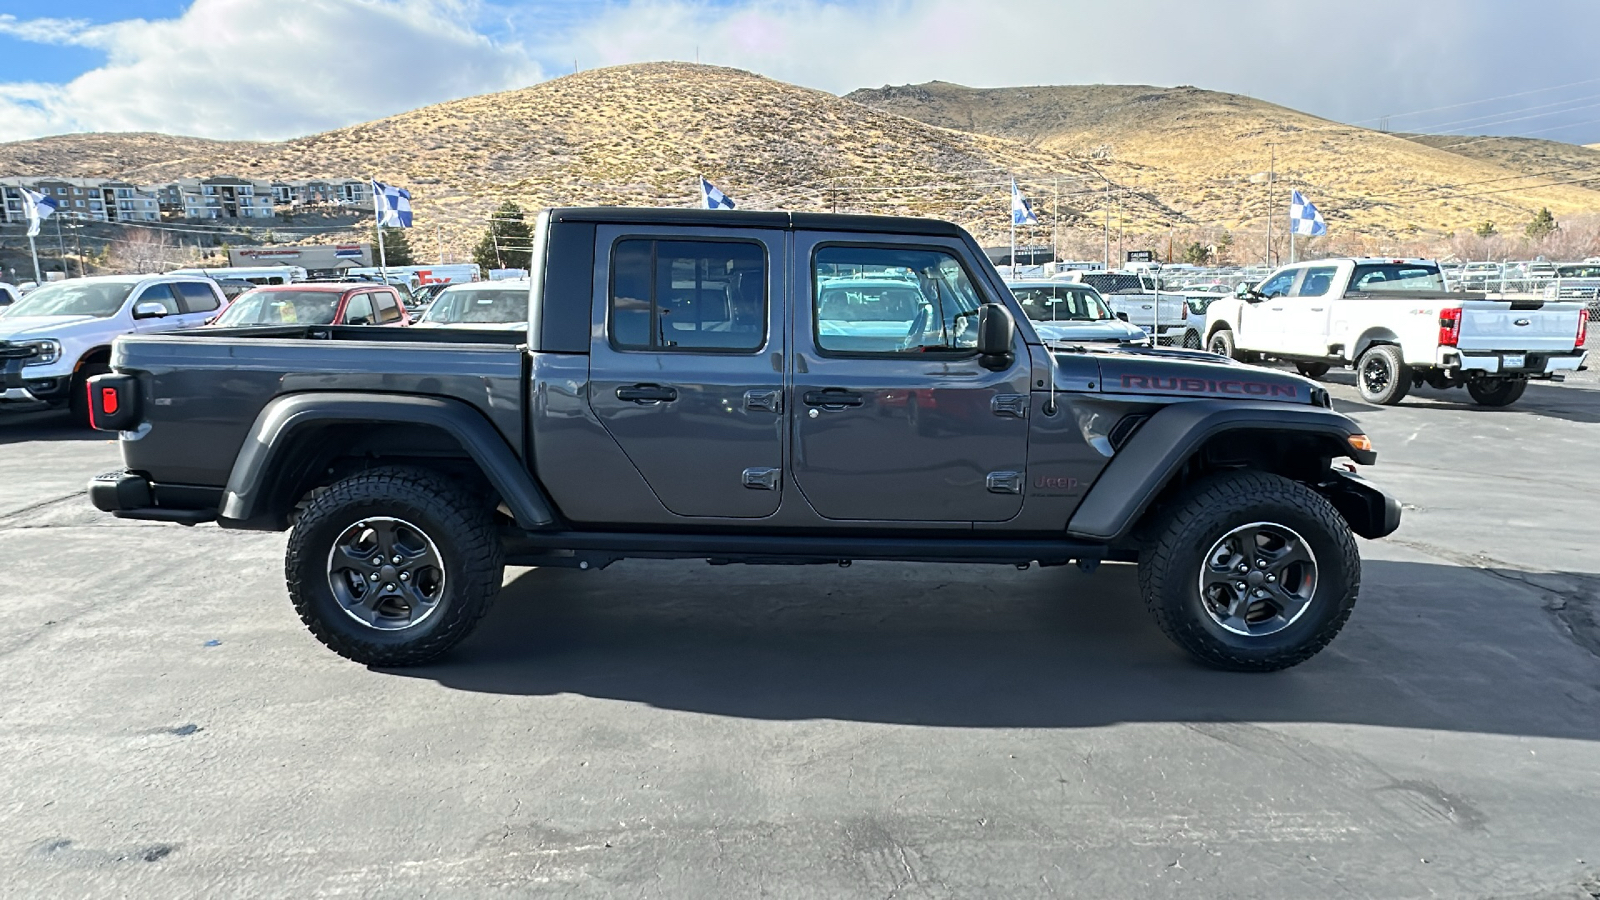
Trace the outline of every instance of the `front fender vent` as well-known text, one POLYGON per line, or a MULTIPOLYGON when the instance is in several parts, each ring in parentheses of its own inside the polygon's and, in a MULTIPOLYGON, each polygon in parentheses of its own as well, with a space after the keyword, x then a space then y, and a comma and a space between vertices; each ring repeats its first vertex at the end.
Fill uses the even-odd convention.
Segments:
POLYGON ((1110 431, 1108 438, 1113 450, 1120 450, 1141 426, 1148 420, 1149 416, 1145 414, 1131 414, 1124 417, 1117 422, 1110 431))
POLYGON ((1323 408, 1332 409, 1332 401, 1331 394, 1325 389, 1318 387, 1311 388, 1311 400, 1312 404, 1323 408))

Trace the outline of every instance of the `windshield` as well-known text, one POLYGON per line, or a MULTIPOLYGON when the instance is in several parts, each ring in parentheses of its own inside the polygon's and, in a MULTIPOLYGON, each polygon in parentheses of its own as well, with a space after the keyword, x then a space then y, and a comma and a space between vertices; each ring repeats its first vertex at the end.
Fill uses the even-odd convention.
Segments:
POLYGON ((1036 321, 1099 321, 1112 318, 1111 313, 1097 293, 1085 287, 1042 286, 1038 287, 1011 287, 1012 291, 1027 317, 1036 321))
POLYGON ((110 317, 118 312, 135 285, 131 283, 83 283, 62 282, 38 288, 8 308, 8 316, 14 318, 33 316, 91 316, 99 318, 110 317))
POLYGON ((299 324, 314 325, 328 325, 333 323, 342 293, 338 291, 305 291, 301 290, 279 291, 253 290, 242 294, 218 319, 216 325, 228 326, 299 324))
POLYGON ((1437 267, 1428 264, 1385 263, 1377 264, 1356 265, 1352 277, 1350 290, 1362 292, 1401 291, 1444 291, 1445 287, 1442 276, 1437 267))
POLYGON ((444 289, 424 315, 421 321, 439 324, 484 323, 522 324, 528 322, 529 294, 527 287, 499 289, 444 289))

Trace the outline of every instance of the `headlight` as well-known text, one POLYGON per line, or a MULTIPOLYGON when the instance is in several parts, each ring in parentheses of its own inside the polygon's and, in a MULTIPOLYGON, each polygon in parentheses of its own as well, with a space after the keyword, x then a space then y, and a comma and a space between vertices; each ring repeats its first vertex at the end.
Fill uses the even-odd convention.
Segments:
POLYGON ((59 361, 61 357, 61 344, 55 340, 41 340, 20 342, 20 346, 35 347, 39 353, 24 363, 25 366, 49 365, 59 361))

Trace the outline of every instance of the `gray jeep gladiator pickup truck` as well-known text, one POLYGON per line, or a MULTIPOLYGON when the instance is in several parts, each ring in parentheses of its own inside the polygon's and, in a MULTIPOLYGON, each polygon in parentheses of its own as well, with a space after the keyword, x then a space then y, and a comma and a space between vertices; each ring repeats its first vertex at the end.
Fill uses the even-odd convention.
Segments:
POLYGON ((1353 534, 1378 539, 1398 527, 1400 505, 1352 472, 1376 460, 1370 442, 1313 381, 1200 353, 1041 342, 977 244, 962 228, 941 221, 800 213, 568 207, 539 215, 526 326, 431 331, 330 326, 224 328, 118 339, 111 372, 88 384, 94 426, 119 433, 125 468, 91 481, 91 502, 118 517, 289 532, 287 590, 310 632, 341 656, 379 667, 426 663, 466 637, 499 592, 505 565, 601 569, 622 558, 704 558, 712 563, 835 564, 872 560, 1096 566, 1103 561, 1137 562, 1142 596, 1162 631, 1205 664, 1236 670, 1278 670, 1312 657, 1338 633, 1357 599, 1361 565, 1353 534))

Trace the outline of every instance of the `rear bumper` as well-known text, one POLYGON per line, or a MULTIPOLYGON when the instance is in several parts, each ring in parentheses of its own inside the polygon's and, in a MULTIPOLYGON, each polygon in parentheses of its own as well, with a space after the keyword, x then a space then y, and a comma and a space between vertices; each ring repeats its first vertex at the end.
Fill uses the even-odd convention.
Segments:
POLYGON ((120 518, 173 522, 191 525, 215 520, 222 489, 182 485, 161 485, 153 483, 140 474, 123 469, 98 475, 89 481, 88 490, 90 502, 96 508, 120 518))
POLYGON ((1564 353, 1530 352, 1520 354, 1500 352, 1457 351, 1446 349, 1441 352, 1443 368, 1458 368, 1464 372, 1480 372, 1490 374, 1519 375, 1543 375, 1580 369, 1587 351, 1575 351, 1564 353), (1515 367, 1506 365, 1508 355, 1523 357, 1523 366, 1515 367))

